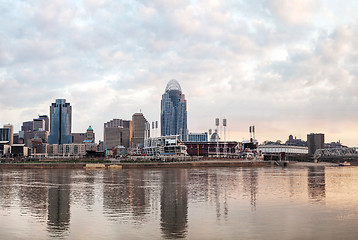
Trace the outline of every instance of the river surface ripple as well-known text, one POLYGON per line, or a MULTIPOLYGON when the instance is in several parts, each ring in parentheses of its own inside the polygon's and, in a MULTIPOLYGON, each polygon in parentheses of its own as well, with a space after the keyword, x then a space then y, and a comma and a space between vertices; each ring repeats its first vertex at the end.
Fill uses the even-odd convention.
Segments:
POLYGON ((358 167, 331 167, 315 166, 313 167, 268 168, 199 168, 153 169, 79 170, 64 170, 58 169, 0 170, 0 239, 326 239, 358 239, 358 167))

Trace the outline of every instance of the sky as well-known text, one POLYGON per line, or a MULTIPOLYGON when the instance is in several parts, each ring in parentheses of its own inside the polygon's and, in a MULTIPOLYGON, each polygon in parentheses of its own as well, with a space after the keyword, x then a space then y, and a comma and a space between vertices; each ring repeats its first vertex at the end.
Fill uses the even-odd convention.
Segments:
POLYGON ((20 1, 0 0, 0 110, 0 124, 13 123, 15 132, 20 130, 22 122, 31 120, 41 114, 49 114, 49 105, 59 98, 65 98, 72 106, 72 132, 85 132, 89 125, 93 127, 97 139, 103 139, 103 123, 115 118, 130 119, 133 113, 141 111, 149 122, 160 120, 160 100, 167 83, 173 78, 179 82, 187 100, 188 112, 188 128, 190 132, 203 132, 215 127, 215 118, 227 118, 228 123, 226 139, 239 141, 249 138, 248 126, 255 125, 257 141, 273 140, 287 141, 289 134, 305 140, 307 133, 325 133, 326 142, 339 141, 348 146, 358 146, 358 110, 358 23, 358 1, 339 0, 252 0, 248 1, 238 0, 215 1, 157 0, 116 1, 104 0, 71 1, 59 0, 20 1))

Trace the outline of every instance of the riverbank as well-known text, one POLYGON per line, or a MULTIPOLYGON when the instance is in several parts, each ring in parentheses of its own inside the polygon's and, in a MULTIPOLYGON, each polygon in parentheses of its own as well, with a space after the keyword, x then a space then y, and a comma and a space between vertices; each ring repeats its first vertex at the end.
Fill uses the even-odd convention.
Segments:
POLYGON ((269 167, 273 166, 296 167, 311 167, 315 166, 332 167, 339 166, 336 163, 322 162, 315 163, 311 162, 286 162, 264 161, 233 160, 210 160, 208 161, 190 161, 168 162, 121 162, 107 163, 109 162, 101 163, 87 163, 83 162, 75 163, 68 163, 64 162, 50 163, 4 163, 0 164, 0 169, 92 169, 96 168, 107 169, 114 169, 118 168, 125 169, 158 168, 183 168, 206 167, 269 167))
POLYGON ((209 161, 194 161, 172 162, 129 162, 107 163, 97 163, 99 164, 91 163, 6 163, 0 164, 0 169, 72 169, 95 168, 111 168, 111 166, 117 166, 123 169, 146 168, 181 168, 204 167, 263 167, 270 166, 272 162, 262 161, 256 161, 234 160, 216 160, 218 161, 213 160, 209 161))
POLYGON ((326 167, 336 167, 340 165, 338 163, 324 162, 316 162, 318 163, 310 162, 293 162, 288 165, 291 167, 313 167, 317 166, 326 167))

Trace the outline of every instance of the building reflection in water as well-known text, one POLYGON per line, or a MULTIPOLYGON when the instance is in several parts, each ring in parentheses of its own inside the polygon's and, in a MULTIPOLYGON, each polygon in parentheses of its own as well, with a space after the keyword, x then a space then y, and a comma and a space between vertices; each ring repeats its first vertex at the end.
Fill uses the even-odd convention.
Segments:
POLYGON ((89 211, 92 211, 92 207, 95 203, 95 187, 94 189, 95 181, 95 176, 96 172, 92 171, 86 171, 85 174, 85 178, 84 180, 86 184, 84 188, 84 199, 85 205, 89 211))
POLYGON ((19 188, 19 194, 22 211, 30 211, 32 215, 36 218, 41 219, 45 219, 47 211, 47 194, 48 188, 46 185, 46 180, 47 174, 40 170, 23 170, 21 174, 21 178, 23 182, 19 188))
POLYGON ((0 197, 1 199, 0 204, 0 208, 3 209, 9 209, 11 205, 15 194, 14 193, 13 187, 14 181, 9 174, 8 174, 2 170, 0 170, 0 197))
POLYGON ((130 169, 121 171, 115 170, 107 172, 104 180, 103 197, 103 202, 104 212, 107 217, 112 220, 125 222, 132 221, 137 224, 141 224, 145 219, 145 215, 147 212, 150 193, 146 192, 145 179, 145 171, 140 169, 130 169))
POLYGON ((50 184, 48 194, 48 231, 51 236, 58 237, 63 236, 67 231, 69 227, 70 219, 70 185, 71 171, 63 170, 52 170, 49 179, 50 184))
POLYGON ((323 166, 316 166, 312 167, 308 167, 308 194, 309 198, 315 200, 320 201, 325 200, 326 193, 325 192, 325 167, 323 166))
POLYGON ((162 171, 161 207, 161 224, 162 236, 169 239, 176 238, 185 238, 187 231, 188 203, 188 176, 187 169, 167 169, 162 171))
POLYGON ((244 172, 243 173, 243 178, 244 192, 248 193, 250 197, 250 201, 252 209, 252 210, 256 210, 257 191, 258 187, 258 171, 256 168, 252 168, 244 172))
MULTIPOLYGON (((71 186, 73 186, 71 189, 71 203, 72 205, 76 205, 85 206, 88 211, 93 211, 93 207, 95 203, 95 189, 96 181, 99 175, 101 178, 101 171, 97 171, 92 169, 90 170, 83 171, 79 170, 73 171, 73 173, 71 179, 71 186)), ((100 182, 97 184, 101 184, 100 182)))

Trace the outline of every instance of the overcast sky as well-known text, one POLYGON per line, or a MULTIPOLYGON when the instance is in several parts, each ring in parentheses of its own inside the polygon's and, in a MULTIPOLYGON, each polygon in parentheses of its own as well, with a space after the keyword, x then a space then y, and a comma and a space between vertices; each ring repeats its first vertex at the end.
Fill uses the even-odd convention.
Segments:
POLYGON ((12 123, 18 132, 23 121, 27 121, 41 114, 49 114, 49 105, 58 98, 65 98, 73 107, 73 132, 84 132, 90 124, 94 129, 97 139, 103 139, 103 123, 115 118, 131 119, 132 114, 141 110, 149 121, 159 120, 161 96, 169 80, 178 79, 188 103, 188 127, 191 132, 203 132, 214 127, 214 117, 226 117, 228 121, 228 137, 234 141, 249 137, 248 126, 255 125, 259 142, 279 139, 286 142, 289 133, 305 140, 308 132, 325 132, 326 142, 341 140, 344 145, 358 146, 358 78, 358 1, 330 0, 325 1, 307 0, 251 0, 201 1, 169 0, 108 1, 104 0, 72 1, 57 0, 27 1, 0 0, 0 124, 12 123))

